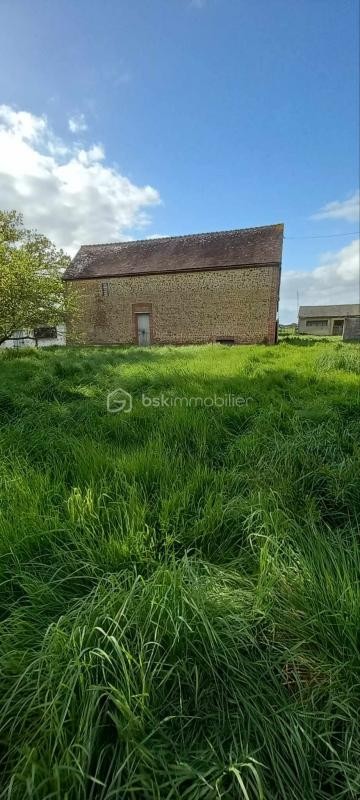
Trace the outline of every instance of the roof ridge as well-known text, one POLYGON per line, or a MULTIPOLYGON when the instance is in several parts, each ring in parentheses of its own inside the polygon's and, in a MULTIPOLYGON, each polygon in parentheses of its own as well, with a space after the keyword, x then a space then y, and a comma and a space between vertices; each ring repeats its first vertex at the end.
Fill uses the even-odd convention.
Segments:
POLYGON ((345 302, 347 303, 320 304, 300 305, 299 308, 330 308, 348 306, 356 306, 360 305, 360 302, 350 303, 345 302))
POLYGON ((169 236, 149 237, 142 239, 135 239, 119 241, 81 245, 80 249, 92 248, 109 247, 116 245, 120 245, 139 244, 145 242, 149 243, 152 242, 168 241, 174 239, 187 239, 204 236, 217 236, 221 234, 243 233, 249 231, 256 231, 274 228, 284 228, 284 223, 274 223, 274 224, 259 226, 255 226, 245 228, 227 229, 216 231, 207 231, 190 234, 182 234, 169 236))

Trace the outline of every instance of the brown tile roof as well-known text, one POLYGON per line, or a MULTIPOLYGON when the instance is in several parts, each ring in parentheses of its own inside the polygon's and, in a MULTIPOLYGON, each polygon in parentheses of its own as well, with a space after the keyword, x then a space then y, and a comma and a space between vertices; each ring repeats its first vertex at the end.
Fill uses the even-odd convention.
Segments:
POLYGON ((340 317, 338 318, 356 316, 360 314, 360 304, 343 304, 341 305, 313 306, 300 306, 299 311, 299 318, 335 317, 340 317))
POLYGON ((234 267, 251 266, 281 263, 284 224, 277 224, 268 226, 227 231, 115 243, 82 246, 64 274, 64 279, 68 280, 166 273, 188 271, 206 271, 214 269, 226 269, 234 267))

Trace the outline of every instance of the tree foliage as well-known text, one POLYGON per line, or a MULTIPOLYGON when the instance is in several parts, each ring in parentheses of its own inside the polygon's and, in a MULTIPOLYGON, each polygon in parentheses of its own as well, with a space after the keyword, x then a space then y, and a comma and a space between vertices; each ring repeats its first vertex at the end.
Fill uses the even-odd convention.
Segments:
POLYGON ((55 326, 66 321, 75 311, 75 295, 67 291, 62 276, 64 271, 70 262, 70 258, 61 249, 57 249, 49 239, 35 231, 24 228, 22 215, 15 211, 0 211, 0 344, 14 335, 16 330, 30 330, 42 326, 55 326))

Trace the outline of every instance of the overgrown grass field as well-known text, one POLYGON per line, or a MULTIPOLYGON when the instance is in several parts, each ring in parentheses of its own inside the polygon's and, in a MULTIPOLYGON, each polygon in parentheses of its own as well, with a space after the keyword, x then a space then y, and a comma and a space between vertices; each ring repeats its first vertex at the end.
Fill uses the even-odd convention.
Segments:
POLYGON ((358 800, 360 793, 360 530, 360 346, 291 337, 276 347, 232 347, 60 349, 0 353, 0 681, 0 797, 9 800, 111 800, 216 800, 358 800), (238 405, 207 405, 144 406, 141 395, 154 398, 162 394, 168 398, 239 396, 247 401, 238 405), (106 393, 120 387, 133 394, 133 412, 107 413, 106 393))

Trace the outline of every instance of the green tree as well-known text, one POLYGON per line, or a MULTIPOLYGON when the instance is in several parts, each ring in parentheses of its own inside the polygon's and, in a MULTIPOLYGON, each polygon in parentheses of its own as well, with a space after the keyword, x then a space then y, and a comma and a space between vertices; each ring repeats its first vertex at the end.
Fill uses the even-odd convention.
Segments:
POLYGON ((29 330, 42 326, 55 326, 68 320, 75 312, 75 295, 67 291, 61 276, 70 262, 70 258, 47 238, 35 231, 29 230, 24 227, 22 215, 14 211, 0 211, 0 344, 14 335, 15 331, 24 329, 29 330))

